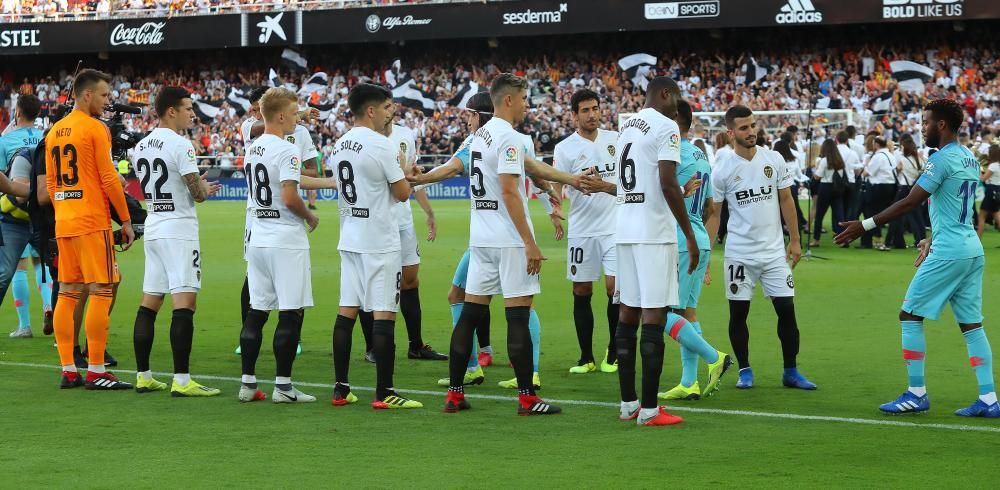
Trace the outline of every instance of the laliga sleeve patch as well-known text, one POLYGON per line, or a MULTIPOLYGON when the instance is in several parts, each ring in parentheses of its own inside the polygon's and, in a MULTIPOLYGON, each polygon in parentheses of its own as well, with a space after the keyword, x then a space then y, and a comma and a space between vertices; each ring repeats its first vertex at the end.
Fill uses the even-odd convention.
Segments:
POLYGON ((295 171, 299 171, 300 169, 300 161, 298 157, 293 156, 290 160, 290 164, 291 169, 295 171))
POLYGON ((503 150, 503 154, 504 162, 508 164, 518 164, 518 147, 510 145, 503 150))
POLYGON ((669 137, 669 144, 673 147, 679 147, 680 139, 678 134, 676 133, 671 133, 669 137))

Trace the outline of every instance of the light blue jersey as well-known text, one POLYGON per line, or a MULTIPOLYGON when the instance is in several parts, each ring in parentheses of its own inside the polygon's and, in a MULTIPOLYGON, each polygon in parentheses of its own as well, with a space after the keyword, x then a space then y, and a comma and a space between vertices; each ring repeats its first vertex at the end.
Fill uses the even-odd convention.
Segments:
POLYGON ((950 143, 929 158, 923 174, 916 183, 930 194, 930 217, 932 232, 932 256, 941 259, 958 259, 978 257, 984 255, 984 250, 974 227, 975 212, 974 208, 976 191, 979 181, 980 166, 976 158, 970 150, 956 143, 950 143))
POLYGON ((0 171, 6 172, 11 159, 18 150, 25 147, 29 147, 34 148, 42 140, 42 132, 34 127, 27 127, 13 130, 6 135, 0 138, 0 171))
MULTIPOLYGON (((455 158, 461 161, 463 165, 463 171, 467 173, 469 171, 470 159, 470 149, 473 136, 469 135, 460 146, 459 150, 454 154, 452 158, 455 158)), ((524 145, 525 154, 533 159, 536 158, 534 147, 529 144, 524 145)))
POLYGON ((985 259, 983 247, 973 226, 975 193, 979 175, 979 165, 971 150, 952 142, 931 156, 923 173, 916 184, 930 193, 930 215, 933 235, 931 253, 920 266, 908 289, 901 310, 914 315, 936 321, 946 304, 950 304, 957 322, 965 324, 981 323, 982 319, 982 290, 985 259))
POLYGON ((473 136, 471 135, 464 140, 460 146, 459 150, 452 157, 461 161, 463 165, 463 172, 468 172, 470 163, 470 151, 471 143, 473 136))
MULTIPOLYGON (((711 189, 711 167, 705 154, 685 137, 681 142, 680 151, 681 159, 677 172, 678 183, 682 186, 692 179, 701 179, 703 182, 700 188, 690 197, 685 198, 685 204, 699 250, 711 250, 708 234, 702 219, 704 205, 708 190, 711 189)), ((686 253, 686 247, 680 246, 680 253, 686 253)), ((677 231, 679 236, 683 236, 683 233, 678 225, 677 231)))

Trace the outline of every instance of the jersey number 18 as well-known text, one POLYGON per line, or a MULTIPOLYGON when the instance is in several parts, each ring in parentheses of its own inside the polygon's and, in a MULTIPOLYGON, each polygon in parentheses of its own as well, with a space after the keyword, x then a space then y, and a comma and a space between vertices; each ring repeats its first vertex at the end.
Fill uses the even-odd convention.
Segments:
POLYGON ((273 201, 272 191, 270 187, 270 181, 266 166, 261 162, 251 168, 251 164, 246 165, 244 171, 246 175, 250 194, 258 206, 266 208, 271 206, 273 201))

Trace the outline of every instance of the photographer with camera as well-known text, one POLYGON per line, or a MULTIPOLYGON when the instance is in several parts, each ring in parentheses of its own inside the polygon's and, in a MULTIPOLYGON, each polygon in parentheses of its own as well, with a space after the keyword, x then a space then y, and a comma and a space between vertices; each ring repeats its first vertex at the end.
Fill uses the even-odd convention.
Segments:
POLYGON ((112 140, 108 127, 97 118, 103 113, 110 93, 111 76, 96 70, 86 69, 79 72, 73 83, 74 111, 52 126, 45 139, 46 183, 55 216, 55 233, 58 250, 59 295, 54 315, 54 328, 63 371, 62 388, 71 388, 86 385, 87 389, 104 390, 132 389, 132 385, 124 382, 105 370, 104 356, 115 286, 120 280, 111 227, 111 207, 121 220, 123 250, 128 249, 136 237, 120 179, 111 160, 112 140), (85 382, 79 374, 73 358, 74 311, 87 289, 89 303, 84 322, 88 343, 88 371, 85 382))

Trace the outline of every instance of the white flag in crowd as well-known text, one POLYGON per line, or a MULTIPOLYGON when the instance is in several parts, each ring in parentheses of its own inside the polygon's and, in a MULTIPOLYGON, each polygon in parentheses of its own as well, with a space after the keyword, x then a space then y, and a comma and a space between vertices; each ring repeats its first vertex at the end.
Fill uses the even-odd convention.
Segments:
POLYGON ((897 60, 890 63, 893 78, 897 80, 899 88, 905 91, 923 93, 925 84, 933 78, 934 73, 933 69, 915 62, 904 60, 897 60))

